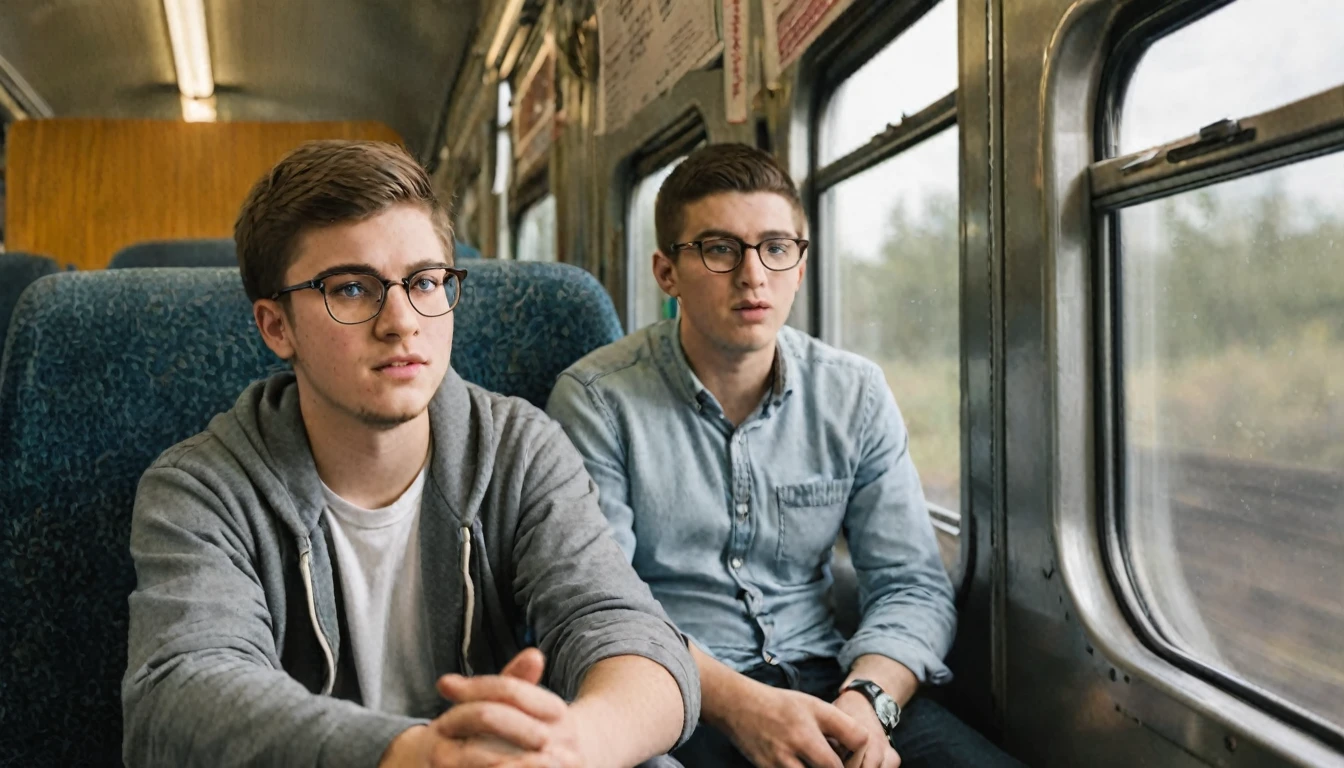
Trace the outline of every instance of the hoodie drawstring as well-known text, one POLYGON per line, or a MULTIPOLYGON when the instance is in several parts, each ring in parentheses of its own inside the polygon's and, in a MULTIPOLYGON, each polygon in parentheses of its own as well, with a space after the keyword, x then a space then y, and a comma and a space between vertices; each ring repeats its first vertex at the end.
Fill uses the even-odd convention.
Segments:
POLYGON ((471 529, 469 525, 462 527, 462 571, 465 590, 465 601, 463 635, 461 650, 463 673, 468 676, 473 675, 468 655, 470 650, 474 612, 474 587, 471 577, 470 569, 471 547, 471 529))
POLYGON ((321 693, 323 695, 330 695, 334 687, 336 671, 335 659, 330 645, 317 617, 311 567, 311 551, 305 548, 300 554, 300 568, 305 588, 309 615, 326 662, 327 674, 321 693))

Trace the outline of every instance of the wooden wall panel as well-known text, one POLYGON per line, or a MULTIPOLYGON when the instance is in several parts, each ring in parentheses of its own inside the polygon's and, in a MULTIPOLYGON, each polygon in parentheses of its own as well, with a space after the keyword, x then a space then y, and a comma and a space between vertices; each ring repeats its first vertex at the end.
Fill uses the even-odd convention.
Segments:
POLYGON ((396 132, 378 122, 275 123, 194 123, 136 120, 51 119, 17 121, 10 126, 6 154, 6 249, 46 254, 81 269, 103 268, 118 249, 145 240, 231 236, 238 209, 252 184, 282 156, 305 141, 324 138, 381 140, 402 143, 396 132))

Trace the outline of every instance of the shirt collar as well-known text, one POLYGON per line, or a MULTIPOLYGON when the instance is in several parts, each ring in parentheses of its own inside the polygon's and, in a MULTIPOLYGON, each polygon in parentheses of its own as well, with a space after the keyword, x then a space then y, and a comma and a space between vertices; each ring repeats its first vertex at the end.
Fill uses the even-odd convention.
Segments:
MULTIPOLYGON (((706 398, 712 399, 712 395, 698 378, 689 364, 680 341, 680 317, 661 321, 650 330, 654 337, 654 351, 659 364, 668 375, 679 396, 691 405, 701 406, 706 398)), ((787 327, 781 329, 777 336, 774 363, 772 368, 771 403, 777 407, 792 390, 791 369, 788 352, 790 348, 789 331, 787 327)))

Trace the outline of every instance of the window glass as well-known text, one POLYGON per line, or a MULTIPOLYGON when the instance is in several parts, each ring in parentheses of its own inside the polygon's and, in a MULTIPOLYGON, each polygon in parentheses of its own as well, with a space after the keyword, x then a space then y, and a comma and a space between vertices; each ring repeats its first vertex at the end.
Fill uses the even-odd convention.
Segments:
POLYGON ((631 199, 628 220, 629 318, 630 332, 676 314, 676 302, 665 294, 656 282, 652 272, 652 256, 658 249, 654 217, 656 195, 662 184, 684 157, 677 159, 644 178, 637 184, 631 199))
POLYGON ((827 190, 822 197, 824 257, 834 260, 826 295, 834 343, 880 364, 900 407, 910 434, 910 449, 930 504, 957 513, 960 508, 960 428, 958 131, 955 126, 878 165, 827 190))
POLYGON ((517 259, 521 261, 556 261, 556 200, 553 194, 547 194, 541 200, 527 208, 520 217, 518 229, 517 259))
POLYGON ((1280 106, 1344 83, 1344 50, 1338 30, 1344 29, 1344 3, 1337 0, 1239 0, 1155 42, 1139 61, 1124 97, 1120 134, 1121 155, 1197 133, 1201 127, 1222 119, 1245 117, 1280 106))
MULTIPOLYGON (((1119 258, 1124 453, 1123 506, 1131 572, 1154 623, 1167 640, 1214 668, 1231 673, 1344 727, 1344 454, 1344 186, 1344 153, 1338 153, 1126 209, 1119 215, 1122 249, 1119 258)), ((1271 13, 1257 20, 1262 30, 1290 22, 1271 13)), ((1281 43, 1275 62, 1290 59, 1296 47, 1281 43)), ((1305 5, 1320 8, 1319 26, 1333 3, 1305 5)))
POLYGON ((891 124, 899 124, 904 115, 915 114, 956 89, 958 78, 956 0, 943 0, 835 89, 830 98, 820 128, 820 161, 824 166, 860 147, 891 124))
POLYGON ((511 87, 506 81, 499 85, 497 108, 496 149, 496 166, 492 191, 496 199, 494 227, 497 239, 496 258, 504 259, 512 258, 510 231, 508 216, 513 150, 509 126, 512 116, 511 98, 512 94, 511 87))

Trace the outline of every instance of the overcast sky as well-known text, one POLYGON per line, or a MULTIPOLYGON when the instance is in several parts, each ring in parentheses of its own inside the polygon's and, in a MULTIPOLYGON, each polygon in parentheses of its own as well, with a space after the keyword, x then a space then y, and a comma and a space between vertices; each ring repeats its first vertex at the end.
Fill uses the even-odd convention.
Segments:
MULTIPOLYGON (((1240 0, 1157 42, 1139 63, 1125 100, 1121 136, 1122 151, 1130 152, 1195 133, 1202 126, 1222 118, 1249 116, 1344 83, 1344 0, 1240 0)), ((944 0, 854 75, 832 99, 823 126, 822 161, 832 160, 862 145, 886 126, 927 106, 956 87, 956 0, 944 0)), ((875 256, 885 234, 888 211, 902 198, 911 210, 920 211, 929 194, 957 192, 957 140, 953 129, 846 183, 838 192, 841 219, 833 229, 843 252, 859 256, 875 256)), ((1285 191, 1298 199, 1344 213, 1344 186, 1337 174, 1338 162, 1314 161, 1281 175, 1285 191)), ((1263 185, 1239 184, 1237 192, 1256 193, 1263 185)))

